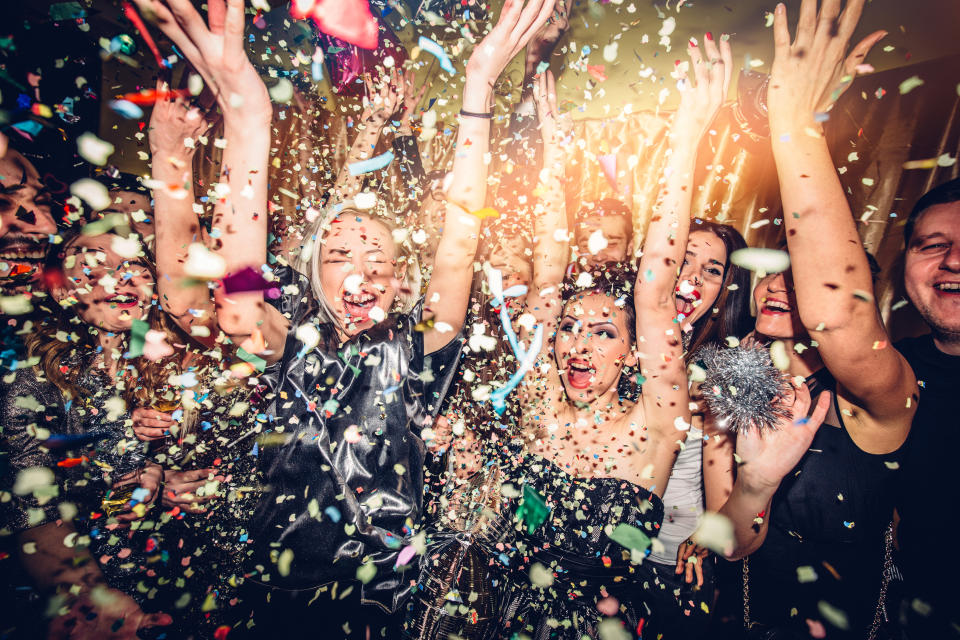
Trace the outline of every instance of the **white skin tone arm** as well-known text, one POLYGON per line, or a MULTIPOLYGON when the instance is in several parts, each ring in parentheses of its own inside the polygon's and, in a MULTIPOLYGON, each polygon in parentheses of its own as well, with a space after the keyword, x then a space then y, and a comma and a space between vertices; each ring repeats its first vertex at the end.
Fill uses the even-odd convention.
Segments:
MULTIPOLYGON (((485 157, 489 149, 490 119, 462 115, 458 131, 452 181, 446 193, 448 204, 443 231, 434 261, 434 269, 426 296, 425 316, 428 311, 435 321, 444 323, 457 331, 463 326, 469 301, 474 257, 479 239, 480 219, 470 214, 483 208, 487 189, 488 166, 485 157)), ((475 49, 467 64, 463 98, 463 110, 472 113, 488 113, 491 109, 493 85, 506 65, 527 43, 551 15, 554 0, 506 0, 497 24, 475 49)), ((439 331, 435 326, 424 334, 425 353, 429 353, 447 345, 453 333, 439 331)))
POLYGON ((818 345, 818 352, 828 370, 837 380, 842 409, 854 408, 846 424, 856 444, 876 454, 895 450, 906 438, 916 406, 916 379, 904 358, 891 346, 873 299, 872 277, 855 223, 815 114, 827 111, 855 74, 855 68, 885 32, 879 31, 864 38, 845 59, 843 54, 858 22, 865 0, 850 0, 841 14, 839 0, 825 0, 818 16, 816 0, 802 0, 796 38, 791 44, 784 6, 779 4, 774 15, 775 54, 768 99, 773 148, 783 203, 785 225, 800 319, 818 345))

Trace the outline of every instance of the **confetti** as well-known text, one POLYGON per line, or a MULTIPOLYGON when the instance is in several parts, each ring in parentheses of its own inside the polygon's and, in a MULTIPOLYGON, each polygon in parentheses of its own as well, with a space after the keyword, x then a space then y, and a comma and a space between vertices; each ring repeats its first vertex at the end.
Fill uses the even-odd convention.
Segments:
POLYGON ((422 50, 436 57, 443 71, 450 75, 455 75, 456 71, 442 46, 433 40, 424 36, 420 36, 418 43, 418 47, 422 50))
POLYGON ((790 258, 786 252, 774 249, 758 248, 746 248, 734 251, 730 256, 730 260, 733 264, 752 271, 767 273, 779 273, 787 270, 790 265, 790 258))
POLYGON ((352 163, 349 166, 349 171, 352 176, 358 176, 367 173, 383 169, 389 165, 394 159, 394 155, 390 150, 384 153, 369 159, 352 163))

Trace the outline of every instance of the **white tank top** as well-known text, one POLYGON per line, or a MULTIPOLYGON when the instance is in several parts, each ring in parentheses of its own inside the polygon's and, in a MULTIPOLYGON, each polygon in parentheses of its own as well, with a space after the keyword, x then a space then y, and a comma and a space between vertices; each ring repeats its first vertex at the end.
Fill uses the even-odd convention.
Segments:
POLYGON ((703 431, 691 426, 675 463, 662 499, 665 507, 665 516, 658 538, 664 548, 662 552, 652 551, 648 559, 662 564, 675 565, 679 545, 689 537, 697 527, 699 517, 703 512, 702 467, 703 431))

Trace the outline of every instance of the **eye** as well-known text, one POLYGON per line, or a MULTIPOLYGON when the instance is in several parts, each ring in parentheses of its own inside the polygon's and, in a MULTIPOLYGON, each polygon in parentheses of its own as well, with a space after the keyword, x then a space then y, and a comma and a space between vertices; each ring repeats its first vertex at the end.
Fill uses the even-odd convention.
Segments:
POLYGON ((618 336, 611 330, 607 329, 599 329, 595 331, 596 335, 604 338, 605 339, 614 339, 618 336))
POLYGON ((926 252, 931 252, 935 250, 944 250, 948 248, 948 243, 941 242, 939 243, 935 243, 927 245, 921 248, 921 251, 926 252))
POLYGON ((572 332, 574 327, 575 323, 571 321, 565 321, 560 324, 559 331, 563 332, 568 333, 572 332))
POLYGON ((705 269, 705 272, 712 277, 719 278, 723 276, 723 270, 719 268, 714 266, 715 267, 709 267, 705 269))

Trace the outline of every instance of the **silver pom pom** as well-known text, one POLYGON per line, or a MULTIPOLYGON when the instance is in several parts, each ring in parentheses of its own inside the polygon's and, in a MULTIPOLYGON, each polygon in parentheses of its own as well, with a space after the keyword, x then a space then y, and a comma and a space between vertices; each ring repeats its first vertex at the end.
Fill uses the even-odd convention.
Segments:
POLYGON ((721 425, 725 425, 730 431, 739 432, 754 427, 762 431, 775 428, 779 421, 790 416, 777 400, 789 392, 789 383, 774 365, 768 349, 761 345, 731 347, 714 345, 708 345, 698 350, 694 360, 703 362, 706 374, 701 389, 708 409, 721 425))

